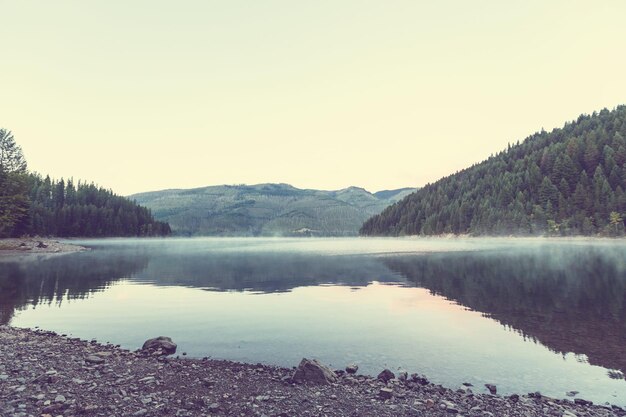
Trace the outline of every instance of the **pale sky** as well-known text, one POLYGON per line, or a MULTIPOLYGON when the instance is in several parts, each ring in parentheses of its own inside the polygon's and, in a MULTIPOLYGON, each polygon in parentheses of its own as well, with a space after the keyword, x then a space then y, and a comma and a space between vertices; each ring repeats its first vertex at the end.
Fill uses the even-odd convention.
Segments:
POLYGON ((543 128, 550 130, 582 114, 626 103, 626 1, 463 1, 272 0, 184 1, 90 0, 62 1, 0 0, 0 127, 12 130, 32 169, 46 175, 92 181, 123 195, 144 191, 223 184, 285 182, 301 188, 338 189, 353 185, 375 190, 422 185, 466 167, 543 128))

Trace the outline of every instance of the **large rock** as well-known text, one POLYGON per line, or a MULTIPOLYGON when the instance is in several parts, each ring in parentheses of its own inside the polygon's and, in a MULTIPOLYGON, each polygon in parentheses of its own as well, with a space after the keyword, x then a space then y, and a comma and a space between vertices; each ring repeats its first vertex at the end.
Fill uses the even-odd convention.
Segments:
POLYGON ((170 337, 159 336, 159 337, 147 340, 142 346, 142 350, 155 352, 160 350, 164 355, 172 354, 176 352, 177 346, 170 337))
POLYGON ((386 383, 387 382, 390 380, 395 378, 395 374, 393 372, 388 369, 384 369, 376 378, 386 383))
POLYGON ((310 360, 303 357, 292 378, 293 381, 299 383, 308 382, 312 382, 320 384, 324 384, 336 382, 337 378, 333 370, 318 361, 314 359, 310 360))

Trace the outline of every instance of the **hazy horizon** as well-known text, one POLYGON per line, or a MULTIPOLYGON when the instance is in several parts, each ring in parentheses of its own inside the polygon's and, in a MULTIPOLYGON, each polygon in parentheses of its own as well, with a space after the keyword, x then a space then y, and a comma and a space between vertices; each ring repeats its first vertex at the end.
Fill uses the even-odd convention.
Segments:
POLYGON ((0 81, 0 126, 12 131, 32 170, 51 177, 90 181, 123 195, 166 189, 183 189, 225 184, 287 183, 297 188, 335 190, 356 186, 374 191, 421 186, 481 161, 541 129, 549 131, 581 115, 626 103, 626 56, 622 53, 626 30, 623 20, 626 4, 615 0, 594 4, 570 1, 507 3, 488 0, 479 3, 398 1, 390 4, 358 1, 301 3, 274 0, 262 3, 185 1, 87 2, 64 0, 49 4, 27 0, 0 4, 3 22, 0 32, 3 60, 0 81))

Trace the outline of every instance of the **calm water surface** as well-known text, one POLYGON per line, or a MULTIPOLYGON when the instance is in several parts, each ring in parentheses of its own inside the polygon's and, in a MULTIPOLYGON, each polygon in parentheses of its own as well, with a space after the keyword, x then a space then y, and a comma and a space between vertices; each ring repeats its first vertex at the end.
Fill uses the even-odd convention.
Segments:
POLYGON ((432 381, 453 388, 470 381, 481 392, 485 383, 496 383, 499 393, 523 393, 540 391, 545 395, 564 398, 567 391, 578 390, 580 398, 626 406, 626 242, 610 240, 490 239, 324 239, 204 238, 153 240, 90 240, 78 242, 93 249, 88 252, 52 256, 0 257, 0 322, 20 327, 39 327, 84 338, 94 338, 136 350, 147 338, 168 334, 179 344, 179 351, 194 356, 293 366, 303 357, 315 357, 338 368, 353 362, 359 364, 361 373, 376 374, 385 367, 424 374, 432 381))

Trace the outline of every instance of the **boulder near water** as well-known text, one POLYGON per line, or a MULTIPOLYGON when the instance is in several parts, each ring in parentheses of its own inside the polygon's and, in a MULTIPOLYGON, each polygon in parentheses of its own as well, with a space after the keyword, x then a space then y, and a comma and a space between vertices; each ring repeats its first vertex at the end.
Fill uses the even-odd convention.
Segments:
POLYGON ((154 352, 161 351, 165 355, 169 355, 175 353, 177 348, 177 344, 173 342, 171 337, 160 336, 152 339, 145 341, 142 347, 142 351, 149 351, 154 352))
POLYGON ((324 384, 332 383, 337 381, 337 377, 334 371, 320 362, 314 359, 310 360, 303 357, 292 378, 293 381, 298 383, 309 382, 324 384))
POLYGON ((357 364, 349 364, 345 369, 346 372, 350 374, 356 374, 359 368, 357 364))
POLYGON ((390 380, 395 378, 395 374, 393 372, 388 369, 384 369, 376 378, 386 383, 387 382, 390 380))

